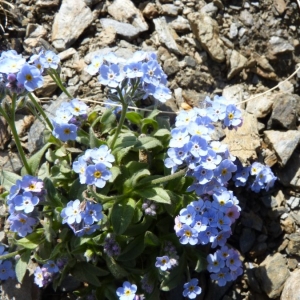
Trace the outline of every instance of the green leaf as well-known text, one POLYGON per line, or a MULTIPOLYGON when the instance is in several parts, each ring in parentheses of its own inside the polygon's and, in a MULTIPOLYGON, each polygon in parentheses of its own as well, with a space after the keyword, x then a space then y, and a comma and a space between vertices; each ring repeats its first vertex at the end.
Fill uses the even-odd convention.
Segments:
POLYGON ((160 111, 156 109, 154 109, 149 115, 147 118, 149 119, 153 119, 158 115, 160 114, 160 111))
POLYGON ((42 238, 43 234, 43 230, 39 230, 41 231, 30 233, 28 236, 18 240, 16 240, 16 244, 23 247, 27 249, 31 249, 32 250, 37 248, 39 244, 43 242, 44 240, 44 238, 42 238))
POLYGON ((45 178, 44 181, 44 186, 46 191, 47 189, 47 198, 49 201, 51 205, 51 206, 56 207, 62 207, 63 205, 61 201, 61 198, 59 194, 58 194, 56 189, 54 185, 50 179, 49 178, 45 178))
POLYGON ((20 257, 20 258, 17 262, 15 268, 16 276, 19 283, 22 283, 24 277, 27 269, 28 263, 30 259, 31 254, 31 250, 27 250, 27 251, 23 253, 20 257))
POLYGON ((38 171, 37 177, 42 180, 48 177, 50 177, 50 175, 49 162, 45 161, 47 162, 44 162, 41 166, 38 171))
POLYGON ((107 266, 111 273, 116 279, 120 279, 128 276, 128 272, 124 269, 118 264, 116 262, 113 257, 107 256, 105 258, 107 266))
POLYGON ((126 118, 132 123, 138 125, 141 123, 142 117, 139 113, 131 111, 126 113, 126 118))
POLYGON ((136 143, 135 146, 136 149, 143 149, 148 150, 153 149, 159 147, 159 148, 163 148, 163 146, 161 142, 157 139, 153 137, 149 136, 145 136, 147 137, 140 137, 136 143))
POLYGON ((8 192, 12 186, 15 185, 17 180, 21 180, 22 177, 12 172, 8 171, 6 171, 2 169, 1 172, 0 181, 0 185, 2 185, 8 192))
POLYGON ((101 123, 106 125, 111 124, 112 124, 116 121, 116 117, 114 113, 113 114, 113 110, 109 109, 106 109, 103 113, 102 118, 101 116, 101 121, 100 121, 101 123))
POLYGON ((154 131, 154 132, 158 130, 158 125, 157 121, 153 120, 154 119, 149 119, 147 118, 142 120, 142 124, 141 129, 142 133, 146 134, 154 131))
POLYGON ((147 245, 154 246, 158 246, 160 245, 160 241, 158 237, 153 233, 151 231, 147 231, 145 232, 144 243, 147 245))
POLYGON ((145 216, 142 221, 142 222, 135 224, 133 224, 129 226, 128 227, 124 233, 124 235, 132 236, 136 236, 142 234, 149 228, 153 221, 153 218, 146 216, 145 216))
POLYGON ((199 252, 195 251, 196 257, 197 255, 197 260, 196 264, 195 271, 199 273, 205 270, 206 270, 207 266, 207 261, 205 257, 202 253, 197 253, 199 252))
POLYGON ((67 156, 67 152, 64 146, 62 146, 62 147, 56 150, 55 152, 55 156, 59 158, 61 158, 67 156))
POLYGON ((171 200, 169 195, 163 188, 159 187, 154 187, 150 188, 141 190, 135 190, 136 193, 140 196, 144 198, 152 200, 159 203, 171 204, 171 200))
MULTIPOLYGON (((47 150, 52 144, 50 143, 46 143, 40 150, 33 155, 27 160, 28 164, 30 167, 33 174, 37 174, 36 173, 40 164, 41 160, 44 156, 44 155, 47 150)), ((25 167, 24 166, 21 170, 21 175, 23 176, 27 174, 25 167)))
POLYGON ((80 184, 79 178, 77 178, 72 184, 69 190, 69 199, 78 199, 82 201, 83 199, 82 193, 87 189, 87 186, 84 184, 80 184))
POLYGON ((103 269, 101 269, 87 262, 77 262, 76 264, 71 271, 71 273, 74 277, 80 281, 85 282, 86 282, 95 286, 101 286, 101 283, 97 276, 105 276, 109 274, 109 272, 103 269))
POLYGON ((96 147, 96 148, 101 146, 101 145, 105 143, 96 137, 98 136, 96 136, 94 131, 92 127, 90 127, 89 130, 89 143, 90 141, 89 148, 91 148, 92 149, 96 147))
POLYGON ((140 235, 140 236, 134 238, 134 240, 129 243, 124 249, 117 259, 119 261, 127 261, 135 259, 138 256, 143 252, 145 247, 144 242, 144 235, 140 235))
POLYGON ((109 182, 114 182, 115 180, 118 176, 119 174, 120 176, 121 172, 120 168, 116 166, 112 166, 112 168, 110 168, 111 174, 112 172, 112 176, 109 180, 109 182))
POLYGON ((76 140, 77 142, 84 145, 89 146, 89 134, 83 130, 79 128, 77 131, 77 135, 76 140))
POLYGON ((156 137, 161 137, 170 136, 170 131, 166 129, 158 129, 153 136, 156 137))
POLYGON ((129 198, 128 200, 126 199, 121 202, 117 203, 115 203, 112 209, 111 218, 112 225, 115 233, 120 235, 121 234, 125 231, 131 222, 134 213, 135 207, 135 202, 133 199, 129 198))

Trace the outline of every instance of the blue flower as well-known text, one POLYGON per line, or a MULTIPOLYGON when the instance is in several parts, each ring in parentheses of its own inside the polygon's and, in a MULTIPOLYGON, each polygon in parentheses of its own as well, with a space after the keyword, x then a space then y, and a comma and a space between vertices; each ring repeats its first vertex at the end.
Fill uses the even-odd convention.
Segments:
POLYGON ((14 50, 8 50, 10 51, 6 51, 2 52, 0 59, 0 73, 8 74, 15 73, 19 72, 22 67, 26 62, 26 60, 21 56, 23 55, 18 55, 16 51, 14 50))
POLYGON ((43 287, 45 283, 44 276, 44 274, 41 268, 39 267, 37 267, 34 272, 34 283, 38 285, 39 287, 43 287))
POLYGON ((198 286, 198 279, 194 278, 189 281, 190 282, 185 283, 183 287, 184 287, 183 295, 184 297, 188 297, 190 299, 194 299, 200 294, 202 290, 201 287, 198 286))
POLYGON ((22 213, 20 213, 18 214, 9 216, 8 220, 10 224, 10 230, 14 232, 18 233, 19 236, 24 237, 29 233, 31 233, 33 230, 32 226, 34 226, 37 222, 37 220, 22 213))
POLYGON ((193 206, 189 205, 188 204, 187 208, 184 208, 180 210, 179 217, 180 222, 185 224, 187 225, 191 225, 194 221, 195 215, 196 217, 196 212, 193 206))
POLYGON ((185 126, 183 126, 178 128, 172 129, 171 134, 171 139, 169 143, 169 147, 181 148, 185 146, 184 145, 188 143, 190 139, 187 129, 185 126))
POLYGON ((161 67, 160 66, 157 61, 153 60, 143 63, 142 68, 142 69, 144 73, 143 76, 143 80, 147 83, 152 84, 156 86, 158 86, 160 82, 160 77, 162 73, 161 67))
POLYGON ((78 127, 76 125, 72 124, 57 124, 57 123, 53 121, 54 128, 52 134, 57 138, 64 142, 68 141, 69 140, 76 140, 77 135, 77 131, 78 127))
POLYGON ((91 75, 96 75, 99 70, 100 67, 103 63, 103 56, 97 55, 95 55, 92 59, 91 64, 89 65, 85 68, 86 72, 90 74, 91 75))
POLYGON ((175 234, 180 237, 179 241, 181 242, 179 243, 186 245, 184 244, 196 245, 198 242, 198 234, 197 230, 196 230, 185 224, 184 224, 180 230, 175 234))
POLYGON ((205 184, 209 182, 213 177, 214 176, 214 172, 211 170, 206 169, 200 165, 201 166, 196 167, 194 170, 193 176, 197 179, 200 184, 205 184))
POLYGON ((131 282, 125 281, 123 284, 123 286, 118 288, 116 292, 116 293, 119 298, 119 300, 132 300, 136 297, 135 296, 137 290, 137 286, 134 284, 129 283, 131 282))
POLYGON ((43 67, 47 69, 48 68, 57 69, 58 65, 60 61, 59 55, 58 57, 53 51, 48 50, 43 54, 42 54, 40 58, 40 62, 42 63, 43 67))
POLYGON ((71 100, 69 104, 70 104, 69 107, 70 112, 75 116, 87 115, 87 110, 88 109, 87 105, 83 102, 75 98, 71 100))
POLYGON ((113 88, 116 88, 119 84, 124 78, 124 77, 120 72, 119 66, 116 64, 112 64, 109 66, 102 64, 99 70, 100 73, 99 78, 99 82, 104 85, 106 85, 113 88))
POLYGON ((44 184, 42 180, 30 175, 24 175, 21 182, 21 186, 24 190, 25 191, 31 192, 40 193, 42 192, 44 188, 44 184))
POLYGON ((73 167, 74 172, 78 173, 79 175, 80 182, 81 184, 85 184, 86 182, 86 172, 87 164, 83 157, 79 157, 77 161, 73 162, 72 169, 73 167))
POLYGON ((165 271, 172 268, 172 264, 171 264, 169 256, 166 255, 161 257, 156 257, 156 260, 155 267, 160 268, 160 270, 165 271))
POLYGON ((168 100, 172 98, 172 97, 170 89, 165 86, 161 84, 155 88, 155 89, 154 93, 150 93, 153 97, 163 103, 164 103, 168 100))
POLYGON ((223 268, 225 266, 225 262, 223 258, 221 256, 220 257, 216 251, 214 254, 209 254, 207 257, 207 263, 208 261, 207 270, 210 272, 218 273, 222 267, 223 268))
POLYGON ((236 165, 233 164, 231 160, 225 159, 220 164, 215 170, 215 176, 216 176, 218 181, 222 184, 224 184, 229 181, 232 176, 232 173, 236 171, 237 169, 236 165))
POLYGON ((96 148, 92 149, 91 153, 90 151, 90 156, 93 162, 94 163, 96 164, 101 163, 105 165, 106 167, 110 168, 112 167, 112 163, 116 160, 115 159, 114 155, 111 154, 111 150, 109 149, 107 145, 101 145, 98 149, 96 148))
POLYGON ((43 84, 43 78, 39 70, 39 69, 34 66, 28 64, 24 64, 21 69, 17 75, 17 77, 18 83, 23 85, 27 91, 31 92, 38 88, 40 88, 43 84))
POLYGON ((48 272, 52 273, 56 273, 59 272, 59 268, 58 267, 55 263, 54 261, 50 260, 48 261, 47 262, 47 263, 43 265, 43 268, 46 268, 48 272))
POLYGON ((77 230, 73 230, 76 236, 81 237, 85 235, 90 235, 100 228, 101 227, 97 224, 93 224, 95 225, 86 225, 81 228, 77 230))
POLYGON ((133 62, 129 64, 124 66, 124 71, 126 74, 127 78, 138 78, 143 76, 142 63, 140 62, 133 62))
POLYGON ((222 268, 221 269, 218 273, 212 274, 210 276, 212 280, 216 280, 218 285, 221 286, 225 286, 225 285, 227 281, 231 281, 231 278, 230 269, 226 267, 222 268))
POLYGON ((67 207, 63 209, 61 213, 61 217, 63 218, 62 224, 68 223, 70 225, 76 222, 76 223, 80 223, 82 219, 82 210, 80 204, 80 200, 77 199, 73 201, 69 201, 67 204, 67 207))
POLYGON ((197 135, 193 136, 192 136, 188 144, 188 148, 190 152, 193 156, 198 157, 207 155, 208 152, 207 141, 203 138, 197 135))
POLYGON ((19 211, 22 210, 26 213, 29 213, 33 211, 35 204, 36 206, 39 202, 39 198, 37 196, 33 196, 32 193, 28 192, 25 192, 21 195, 19 195, 14 198, 15 210, 19 211))
POLYGON ((223 122, 226 127, 229 127, 229 129, 239 126, 242 124, 242 116, 241 112, 235 105, 231 104, 226 107, 226 116, 223 122))
POLYGON ((229 255, 226 260, 226 265, 231 271, 235 271, 242 266, 242 263, 239 256, 239 253, 233 249, 230 249, 229 254, 229 255))
POLYGON ((83 221, 84 221, 86 225, 91 225, 95 222, 97 222, 103 218, 102 209, 102 205, 98 203, 93 203, 87 200, 85 209, 82 214, 83 221))
POLYGON ((10 260, 6 260, 0 264, 0 280, 7 280, 9 277, 14 278, 15 276, 15 272, 12 266, 12 262, 10 260))
POLYGON ((100 188, 102 188, 105 186, 106 182, 106 181, 110 179, 112 175, 110 171, 107 170, 105 165, 101 163, 97 163, 96 165, 91 165, 86 168, 86 182, 88 185, 92 185, 93 184, 100 188))

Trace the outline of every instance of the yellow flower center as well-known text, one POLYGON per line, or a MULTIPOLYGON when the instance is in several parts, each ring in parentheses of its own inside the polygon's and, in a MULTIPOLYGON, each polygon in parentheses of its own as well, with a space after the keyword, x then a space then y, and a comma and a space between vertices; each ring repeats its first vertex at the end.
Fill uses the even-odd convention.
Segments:
POLYGON ((27 81, 32 81, 33 78, 31 74, 27 74, 25 77, 27 81))
POLYGON ((70 134, 70 129, 66 128, 65 130, 64 128, 64 133, 66 134, 70 134))
POLYGON ((95 178, 99 178, 103 175, 102 174, 101 172, 97 170, 97 171, 94 172, 94 176, 95 178))
POLYGON ((229 113, 228 116, 228 117, 231 121, 234 117, 234 114, 233 113, 229 113))

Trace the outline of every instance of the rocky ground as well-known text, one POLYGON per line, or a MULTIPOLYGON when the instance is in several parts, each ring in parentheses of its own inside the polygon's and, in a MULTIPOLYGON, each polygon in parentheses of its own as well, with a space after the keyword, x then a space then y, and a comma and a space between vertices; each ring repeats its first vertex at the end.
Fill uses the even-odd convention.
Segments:
MULTIPOLYGON (((93 101, 105 101, 105 91, 96 79, 83 70, 96 53, 114 52, 118 55, 127 58, 136 50, 156 51, 164 70, 168 77, 173 96, 165 108, 176 112, 184 105, 199 106, 206 95, 211 96, 217 94, 238 102, 250 100, 240 105, 244 110, 244 125, 238 131, 224 132, 220 130, 219 134, 230 147, 232 153, 244 162, 258 160, 271 166, 279 180, 269 193, 251 194, 242 192, 238 195, 242 208, 242 213, 229 243, 240 251, 244 261, 245 272, 236 282, 223 288, 218 288, 207 283, 207 273, 203 275, 203 292, 200 298, 210 300, 248 299, 259 300, 272 299, 291 300, 300 298, 300 213, 299 209, 300 195, 300 139, 299 122, 300 110, 299 83, 300 71, 288 81, 283 81, 295 71, 300 60, 300 9, 296 1, 289 0, 239 1, 215 0, 211 1, 195 0, 118 0, 112 1, 92 0, 9 0, 15 7, 8 16, 8 22, 5 27, 4 15, 0 15, 4 31, 0 36, 0 50, 14 49, 19 52, 29 56, 36 47, 53 48, 60 56, 62 63, 62 77, 78 98, 93 101), (270 92, 260 95, 278 84, 278 88, 270 92)), ((28 154, 33 153, 39 146, 39 137, 42 127, 28 112, 20 112, 18 119, 18 130, 28 154)), ((0 120, 0 168, 17 171, 21 166, 10 134, 4 122, 0 120)), ((48 77, 45 86, 35 93, 50 111, 63 99, 53 82, 48 77)), ((38 299, 37 292, 31 293, 31 284, 26 285, 28 292, 23 291, 17 296, 18 287, 12 295, 13 282, 3 284, 3 299, 27 299, 38 299)))

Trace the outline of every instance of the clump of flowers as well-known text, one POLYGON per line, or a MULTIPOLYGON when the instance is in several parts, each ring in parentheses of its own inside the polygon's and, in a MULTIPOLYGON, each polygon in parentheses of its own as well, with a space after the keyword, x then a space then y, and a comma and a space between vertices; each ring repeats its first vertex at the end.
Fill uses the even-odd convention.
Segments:
POLYGON ((123 286, 118 288, 116 292, 116 293, 120 300, 132 300, 134 299, 136 295, 137 287, 135 284, 131 284, 130 282, 126 281, 123 284, 123 286))
POLYGON ((75 235, 80 237, 84 235, 89 235, 93 233, 101 226, 93 223, 97 223, 103 218, 102 209, 102 205, 98 203, 93 203, 90 201, 79 202, 81 201, 77 199, 76 200, 68 202, 66 207, 62 210, 61 215, 63 224, 67 223, 73 231, 75 235))
MULTIPOLYGON (((15 272, 13 264, 11 261, 12 260, 0 260, 0 280, 6 280, 9 278, 14 278, 15 276, 15 272)), ((8 254, 7 250, 6 252, 5 250, 5 246, 1 245, 0 246, 0 256, 8 254)))
POLYGON ((43 181, 37 178, 30 175, 25 175, 21 180, 17 180, 16 184, 11 187, 9 195, 7 197, 7 204, 9 208, 10 217, 9 215, 8 220, 10 226, 10 230, 17 233, 19 236, 24 237, 29 233, 33 232, 33 227, 38 221, 36 217, 33 217, 33 212, 35 208, 40 202, 44 201, 44 199, 46 192, 44 189, 44 185, 43 181))
POLYGON ((120 255, 121 251, 121 249, 119 245, 115 239, 115 237, 113 234, 109 233, 108 233, 105 239, 103 248, 105 253, 109 256, 111 257, 120 255))
POLYGON ((156 260, 155 267, 159 268, 161 271, 165 271, 169 270, 178 265, 178 261, 179 257, 177 254, 176 248, 173 246, 171 242, 166 242, 166 244, 163 250, 164 255, 161 257, 156 257, 156 260))
POLYGON ((54 128, 53 129, 52 134, 57 138, 65 142, 69 140, 76 140, 78 127, 87 119, 87 111, 88 107, 85 103, 75 98, 70 101, 71 102, 66 102, 62 103, 58 110, 56 111, 56 115, 52 122, 54 128))
POLYGON ((188 282, 184 284, 183 289, 184 287, 183 295, 184 297, 188 297, 190 299, 194 299, 198 296, 197 295, 201 294, 202 289, 198 285, 198 279, 194 278, 188 282))
POLYGON ((35 270, 34 273, 34 283, 40 287, 44 287, 46 286, 53 281, 55 274, 59 272, 59 268, 56 263, 52 260, 50 260, 41 267, 38 266, 35 270))

